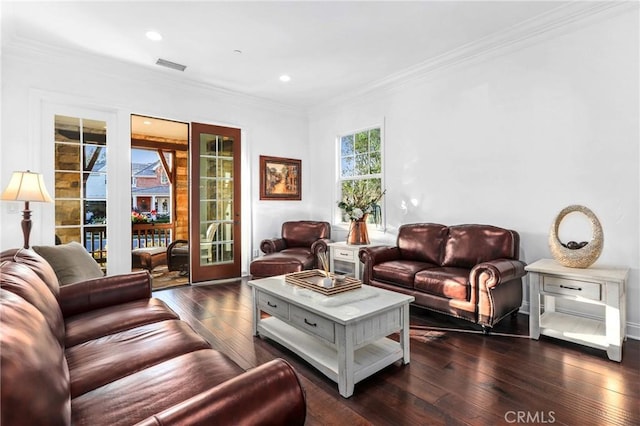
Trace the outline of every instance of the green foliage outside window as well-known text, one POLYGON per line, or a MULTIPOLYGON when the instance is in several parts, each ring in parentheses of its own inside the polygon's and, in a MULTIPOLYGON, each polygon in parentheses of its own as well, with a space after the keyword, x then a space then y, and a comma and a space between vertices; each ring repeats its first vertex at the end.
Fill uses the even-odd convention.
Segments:
POLYGON ((342 220, 346 222, 356 219, 363 214, 369 214, 368 223, 381 223, 381 211, 380 201, 384 192, 382 186, 382 168, 381 135, 380 128, 372 128, 351 134, 340 137, 340 200, 338 204, 342 211, 342 220))

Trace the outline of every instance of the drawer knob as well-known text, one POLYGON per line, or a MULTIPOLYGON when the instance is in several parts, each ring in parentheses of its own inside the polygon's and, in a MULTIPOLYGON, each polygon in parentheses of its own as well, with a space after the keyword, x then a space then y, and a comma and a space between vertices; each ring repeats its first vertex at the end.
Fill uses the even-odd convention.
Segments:
POLYGON ((582 291, 582 288, 580 287, 574 287, 570 286, 560 285, 560 288, 571 290, 582 291))
POLYGON ((272 304, 271 302, 267 301, 267 305, 274 308, 277 308, 277 304, 272 304))
POLYGON ((304 319, 304 323, 308 325, 313 327, 317 327, 317 323, 313 323, 309 322, 305 317, 304 319))
POLYGON ((350 254, 347 252, 339 252, 340 255, 345 256, 350 254))

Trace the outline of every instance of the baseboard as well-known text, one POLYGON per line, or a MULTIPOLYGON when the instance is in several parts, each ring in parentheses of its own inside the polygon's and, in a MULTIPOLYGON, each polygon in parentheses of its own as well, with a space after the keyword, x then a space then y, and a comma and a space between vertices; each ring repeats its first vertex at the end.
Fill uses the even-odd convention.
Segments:
MULTIPOLYGON (((627 321, 626 326, 626 334, 627 338, 635 340, 640 340, 640 324, 632 322, 627 321)), ((566 309, 562 309, 558 308, 557 311, 560 312, 573 315, 597 320, 604 321, 603 317, 586 314, 587 313, 566 309)), ((530 306, 528 301, 524 301, 522 305, 519 312, 529 315, 530 313, 530 306)))

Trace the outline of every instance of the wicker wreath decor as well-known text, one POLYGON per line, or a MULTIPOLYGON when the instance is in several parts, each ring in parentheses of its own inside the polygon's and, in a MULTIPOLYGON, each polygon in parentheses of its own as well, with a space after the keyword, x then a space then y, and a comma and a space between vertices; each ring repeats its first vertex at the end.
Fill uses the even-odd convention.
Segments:
POLYGON ((548 242, 552 255, 557 262, 564 266, 575 268, 586 268, 590 266, 598 259, 601 254, 603 246, 603 233, 601 225, 594 213, 586 207, 578 205, 570 205, 559 212, 551 228, 548 242), (591 223, 592 233, 591 241, 577 243, 573 241, 563 244, 558 237, 558 230, 561 222, 567 215, 574 212, 585 214, 591 223))

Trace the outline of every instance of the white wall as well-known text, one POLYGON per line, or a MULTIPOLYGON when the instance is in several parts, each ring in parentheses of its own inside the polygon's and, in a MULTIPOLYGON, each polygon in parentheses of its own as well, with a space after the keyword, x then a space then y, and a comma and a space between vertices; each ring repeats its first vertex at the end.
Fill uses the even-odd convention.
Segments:
MULTIPOLYGON (((310 218, 329 221, 336 213, 335 172, 335 137, 340 133, 384 123, 386 166, 386 234, 371 233, 377 241, 394 242, 397 226, 410 222, 487 223, 514 229, 520 232, 522 257, 527 263, 550 255, 547 245, 548 230, 557 213, 568 204, 584 204, 593 210, 602 222, 606 242, 599 264, 629 265, 628 308, 629 334, 640 337, 639 239, 640 235, 638 35, 637 10, 617 16, 594 21, 559 34, 542 34, 536 43, 524 44, 449 68, 351 100, 312 111, 309 121, 297 111, 238 95, 182 82, 179 77, 87 55, 79 57, 31 46, 17 45, 2 52, 2 102, 0 140, 0 186, 4 188, 13 170, 44 170, 52 167, 41 120, 43 101, 97 108, 114 118, 116 165, 128 176, 129 114, 134 113, 178 120, 237 126, 243 129, 248 175, 242 190, 247 201, 242 215, 246 257, 262 238, 276 236, 283 220, 310 218), (303 176, 302 202, 259 201, 258 158, 260 154, 302 159, 303 176)), ((19 223, 21 206, 4 202, 0 209, 0 249, 22 245, 19 223)), ((48 244, 54 241, 42 222, 52 221, 53 206, 33 204, 32 244, 48 244)), ((118 208, 122 210, 121 229, 127 229, 129 220, 128 177, 119 181, 118 208)), ((334 239, 344 238, 345 231, 334 227, 334 239)), ((46 176, 46 184, 53 190, 53 175, 46 176)))
MULTIPOLYGON (((321 177, 334 174, 335 139, 338 134, 372 124, 385 122, 386 218, 388 230, 378 241, 395 241, 395 232, 402 223, 433 222, 446 224, 485 223, 517 230, 521 236, 521 258, 528 263, 551 255, 547 243, 550 226, 560 210, 571 204, 582 204, 593 210, 602 223, 605 239, 604 249, 598 264, 626 265, 631 268, 627 294, 629 333, 640 338, 639 234, 639 116, 638 17, 635 11, 602 19, 556 34, 548 34, 540 39, 443 70, 432 72, 410 82, 378 90, 343 103, 315 109, 310 118, 311 156, 320 160, 314 171, 315 181, 327 183, 314 192, 314 211, 321 215, 331 215, 337 201, 332 181, 321 177)), ((528 309, 527 285, 524 309, 528 309)))
MULTIPOLYGON (((2 120, 0 158, 0 186, 5 187, 13 171, 28 169, 45 173, 46 185, 53 194, 53 143, 44 113, 52 103, 99 110, 113 117, 108 129, 113 139, 109 142, 110 166, 116 166, 115 175, 118 185, 109 195, 109 202, 121 215, 111 215, 108 222, 116 231, 129 232, 130 142, 129 115, 133 113, 190 122, 191 121, 242 128, 245 172, 242 190, 245 202, 242 213, 244 272, 253 248, 258 248, 261 238, 276 236, 284 219, 309 219, 309 210, 306 196, 312 189, 303 175, 303 201, 259 201, 259 178, 257 173, 260 154, 302 159, 303 170, 309 159, 307 140, 308 132, 306 115, 287 107, 186 82, 181 76, 139 67, 92 56, 78 56, 69 52, 43 51, 39 47, 18 45, 2 51, 2 120)), ((0 249, 23 246, 20 225, 22 204, 3 202, 0 214, 1 224, 0 249)), ((53 205, 32 204, 34 225, 31 236, 31 245, 53 244, 53 205)), ((122 272, 131 264, 125 238, 122 250, 113 250, 110 238, 110 273, 122 272)))

